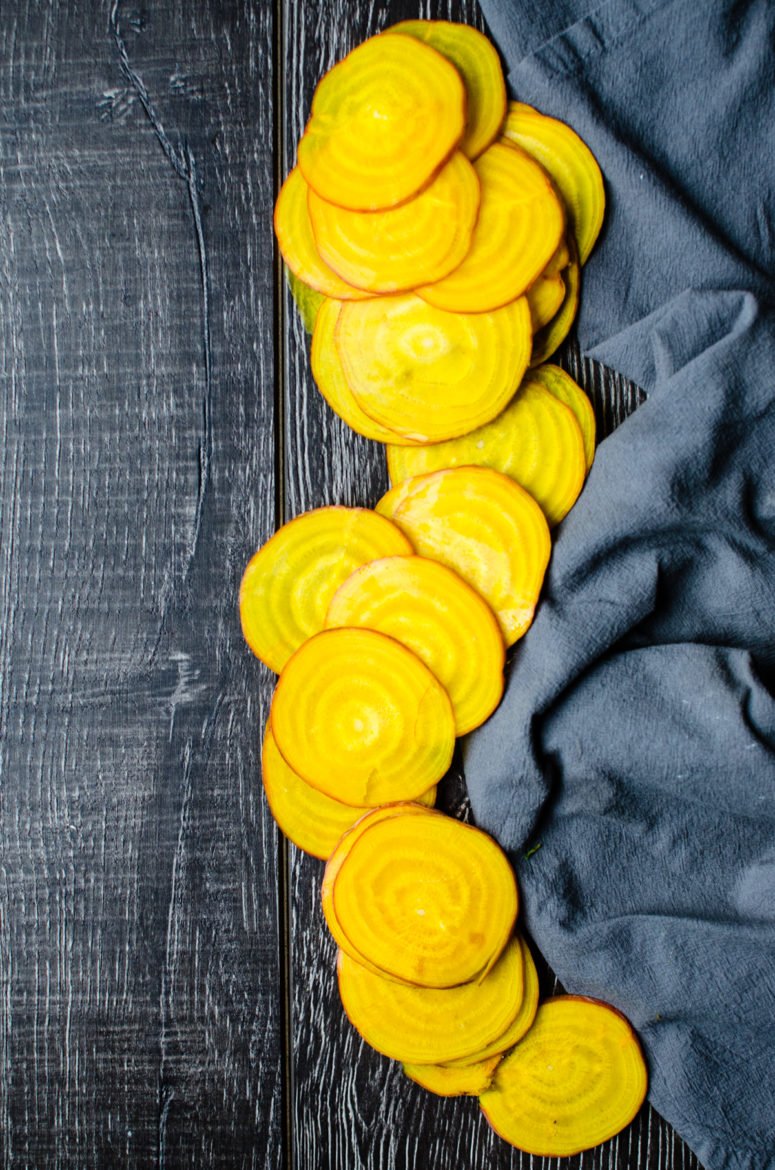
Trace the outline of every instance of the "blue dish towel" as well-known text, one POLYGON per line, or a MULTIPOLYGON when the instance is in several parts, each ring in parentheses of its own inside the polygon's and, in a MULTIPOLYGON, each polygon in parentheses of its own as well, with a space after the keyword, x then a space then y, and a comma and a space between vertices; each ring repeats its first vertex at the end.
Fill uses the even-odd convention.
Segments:
POLYGON ((482 0, 483 11, 507 64, 513 95, 573 125, 594 150, 606 178, 608 206, 605 232, 586 268, 578 335, 585 350, 643 386, 648 400, 600 448, 583 496, 559 530, 538 618, 514 654, 506 696, 496 715, 466 744, 466 776, 476 819, 511 851, 521 883, 528 929, 568 989, 612 1001, 635 1023, 647 1050, 653 1105, 672 1123, 709 1170, 763 1170, 775 1167, 775 302, 775 5, 769 0, 614 0, 590 9, 590 0, 542 0, 541 5, 482 0))

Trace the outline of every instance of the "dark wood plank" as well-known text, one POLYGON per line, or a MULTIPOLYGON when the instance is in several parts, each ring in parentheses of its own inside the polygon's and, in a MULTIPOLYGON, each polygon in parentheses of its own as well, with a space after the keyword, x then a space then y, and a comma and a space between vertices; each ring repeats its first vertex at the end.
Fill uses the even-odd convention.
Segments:
POLYGON ((0 1164, 4 1167, 273 1167, 283 1161, 276 835, 257 786, 257 732, 266 706, 268 682, 242 644, 234 599, 244 561, 274 527, 272 260, 273 14, 269 6, 210 0, 187 6, 17 1, 3 6, 0 28, 0 313, 1 411, 0 708, 0 1164))
MULTIPOLYGON (((398 1065, 376 1055, 350 1028, 339 1005, 334 973, 335 951, 325 929, 319 907, 320 863, 289 849, 293 1045, 291 1091, 295 1167, 305 1170, 351 1170, 357 1166, 378 1170, 409 1170, 422 1166, 488 1168, 495 1170, 550 1170, 558 1160, 530 1158, 510 1148, 491 1132, 474 1101, 437 1099, 405 1079, 398 1065)), ((333 416, 317 393, 309 372, 308 345, 287 294, 283 302, 286 364, 284 518, 325 503, 373 505, 388 485, 382 448, 353 434, 333 416)), ((283 175, 293 166, 297 141, 306 120, 314 86, 323 72, 361 40, 398 19, 417 16, 462 20, 483 27, 475 0, 431 4, 391 2, 377 5, 350 0, 346 4, 325 2, 316 7, 291 3, 285 13, 283 57, 286 78, 284 118, 286 129, 283 175)), ((562 1166, 622 1170, 645 1168, 698 1170, 697 1162, 666 1124, 647 1108, 626 1132, 594 1153, 562 1161, 562 1166)), ((638 390, 581 358, 576 346, 568 345, 560 360, 592 394, 602 435, 607 433, 637 404, 638 390)), ((459 769, 445 783, 444 806, 454 815, 469 815, 459 769)))

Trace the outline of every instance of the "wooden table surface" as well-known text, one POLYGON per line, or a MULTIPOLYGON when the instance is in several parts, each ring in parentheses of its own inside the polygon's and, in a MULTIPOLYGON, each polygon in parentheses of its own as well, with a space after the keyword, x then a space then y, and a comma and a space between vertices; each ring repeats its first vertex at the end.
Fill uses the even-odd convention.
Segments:
MULTIPOLYGON (((546 1170, 550 1166, 697 1170, 699 1164, 662 1120, 646 1108, 626 1133, 593 1153, 565 1161, 526 1158, 493 1136, 473 1100, 438 1100, 405 1080, 399 1068, 366 1048, 341 1015, 333 974, 334 953, 317 905, 322 865, 285 844, 276 831, 261 791, 257 748, 274 680, 243 645, 236 607, 239 579, 248 557, 286 518, 323 503, 374 504, 387 483, 382 450, 351 433, 325 408, 310 379, 307 343, 284 288, 270 230, 274 195, 292 160, 316 78, 356 42, 411 14, 482 22, 474 0, 438 4, 206 0, 185 4, 82 0, 4 0, 0 9, 0 589, 0 1168, 205 1167, 313 1170, 546 1170)), ((571 345, 562 358, 591 391, 604 433, 635 403, 635 390, 582 362, 571 345)), ((466 814, 462 781, 452 776, 445 806, 466 814)))

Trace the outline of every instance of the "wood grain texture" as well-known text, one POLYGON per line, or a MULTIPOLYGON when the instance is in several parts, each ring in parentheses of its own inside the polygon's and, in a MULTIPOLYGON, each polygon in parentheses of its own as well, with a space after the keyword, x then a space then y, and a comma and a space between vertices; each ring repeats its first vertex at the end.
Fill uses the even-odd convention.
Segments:
POLYGON ((276 835, 257 786, 257 728, 266 705, 268 681, 243 648, 234 604, 241 570, 249 553, 274 527, 273 343, 270 220, 273 188, 272 11, 266 7, 210 2, 182 7, 18 2, 4 6, 0 26, 2 162, 0 181, 0 359, 2 363, 2 736, 2 859, 0 863, 0 1166, 13 1167, 275 1166, 282 1162, 281 999, 279 992, 276 835))

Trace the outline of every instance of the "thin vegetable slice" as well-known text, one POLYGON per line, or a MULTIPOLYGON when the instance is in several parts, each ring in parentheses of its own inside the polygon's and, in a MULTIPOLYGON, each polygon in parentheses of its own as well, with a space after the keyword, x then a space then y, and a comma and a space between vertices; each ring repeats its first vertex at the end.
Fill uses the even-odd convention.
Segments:
POLYGON ((470 1062, 478 1065, 497 1055, 502 1055, 519 1042, 532 1026, 539 1006, 539 978, 534 959, 526 942, 521 936, 517 935, 522 950, 524 966, 524 992, 522 1004, 517 1015, 506 1030, 482 1050, 463 1060, 451 1062, 454 1067, 461 1066, 470 1062))
POLYGON ((377 505, 378 512, 391 518, 404 531, 420 555, 436 559, 454 569, 486 599, 497 615, 507 646, 512 644, 526 631, 532 621, 551 549, 548 524, 540 507, 533 498, 509 477, 489 468, 465 466, 414 477, 387 493, 377 505))
POLYGON ((412 293, 342 306, 336 328, 336 342, 349 386, 362 410, 383 426, 415 441, 435 442, 466 433, 497 415, 514 395, 529 361, 532 342, 529 308, 523 298, 490 313, 454 314, 431 306, 412 293))
POLYGON ((543 377, 532 370, 525 378, 517 394, 508 407, 495 419, 467 435, 446 442, 407 449, 388 445, 387 459, 391 482, 396 486, 411 477, 446 468, 477 465, 492 468, 508 476, 523 487, 540 505, 550 525, 556 525, 575 503, 583 485, 586 469, 583 437, 574 415, 550 390, 543 377))
POLYGON ((482 33, 468 25, 448 21, 406 20, 386 30, 387 34, 398 33, 415 37, 436 49, 457 68, 464 82, 468 99, 466 130, 460 148, 470 158, 476 158, 496 137, 506 114, 507 102, 505 81, 497 52, 492 44, 482 33))
POLYGON ((305 332, 312 335, 320 308, 327 299, 324 295, 303 282, 286 266, 285 269, 287 282, 296 307, 300 315, 305 332))
POLYGON ((543 114, 526 104, 511 102, 503 129, 504 136, 538 160, 554 181, 567 207, 578 246, 580 264, 585 263, 598 237, 603 221, 605 206, 605 195, 602 175, 595 157, 577 133, 563 122, 543 114))
POLYGON ((454 718, 447 692, 419 658, 395 640, 370 630, 340 629, 325 631, 307 640, 288 661, 279 679, 271 707, 271 726, 278 748, 290 766, 312 786, 345 803, 371 807, 397 800, 413 800, 438 781, 450 765, 454 744, 454 718))
POLYGON ((548 324, 558 311, 564 299, 565 291, 565 283, 561 274, 549 275, 543 273, 530 287, 525 294, 530 308, 532 328, 535 334, 548 324))
POLYGON ((381 556, 412 554, 412 546, 396 527, 369 509, 330 506, 307 512, 286 524, 252 557, 242 578, 239 601, 243 634, 252 651, 272 670, 279 673, 294 651, 309 637, 322 629, 329 602, 339 585, 360 565, 381 556))
POLYGON ((541 167, 525 152, 499 141, 489 147, 474 163, 481 187, 480 211, 470 250, 462 264, 443 280, 417 288, 418 294, 431 304, 454 312, 479 312, 492 310, 520 296, 539 276, 557 249, 564 231, 564 211, 549 179, 541 167))
POLYGON ((588 396, 567 372, 560 367, 552 364, 542 364, 533 370, 531 376, 543 385, 573 412, 583 437, 586 468, 590 468, 594 459, 596 436, 596 422, 594 410, 588 396))
POLYGON ((579 301, 581 277, 580 266, 575 254, 575 245, 572 245, 572 259, 562 273, 565 284, 565 293, 562 305, 552 320, 534 336, 532 355, 530 361, 531 366, 535 366, 547 360, 559 347, 568 335, 575 319, 579 301))
POLYGON ((328 859, 321 886, 321 905, 328 928, 339 949, 363 965, 383 976, 384 972, 369 964, 352 945, 337 919, 333 895, 335 881, 343 863, 357 839, 371 826, 382 820, 399 815, 409 816, 426 813, 432 810, 436 795, 436 787, 414 802, 401 802, 383 805, 369 811, 354 823, 342 836, 328 859))
POLYGON ((308 209, 308 197, 309 189, 298 167, 290 172, 279 193, 274 214, 274 228, 281 253, 290 272, 307 286, 326 296, 344 300, 348 299, 359 300, 366 299, 370 294, 349 284, 328 266, 320 255, 314 237, 308 209))
POLYGON ((353 1025, 369 1044, 384 1055, 410 1063, 440 1063, 462 1057, 488 1043, 493 1035, 503 1031, 519 1008, 522 996, 521 956, 517 944, 508 945, 499 961, 481 982, 440 990, 395 983, 371 972, 341 951, 338 958, 339 992, 345 1012, 353 1025))
POLYGON ((357 627, 373 629, 399 640, 421 658, 448 691, 455 715, 456 733, 459 737, 485 721, 499 703, 503 689, 504 642, 496 618, 487 603, 454 572, 437 562, 421 556, 381 558, 357 569, 339 588, 329 605, 325 627, 357 627))
POLYGON ((323 199, 354 210, 375 210, 395 206, 419 192, 460 141, 465 130, 466 94, 459 73, 440 53, 408 36, 374 36, 357 47, 322 78, 313 97, 312 115, 298 148, 298 162, 307 182, 323 199))
POLYGON ((313 233, 320 254, 328 265, 350 284, 373 293, 386 293, 415 288, 419 284, 440 279, 457 267, 469 251, 480 202, 479 183, 475 170, 462 152, 456 151, 429 183, 416 197, 396 207, 374 212, 358 212, 339 207, 310 192, 308 204, 313 233))
POLYGON ((449 988, 482 976, 500 955, 512 932, 518 904, 516 880, 506 856, 494 840, 480 830, 445 816, 395 816, 371 825, 355 840, 335 879, 333 889, 335 916, 354 949, 371 964, 395 978, 427 987, 449 988))
POLYGON ((368 810, 347 805, 334 800, 308 785, 297 773, 292 770, 281 755, 268 724, 262 750, 262 779, 270 810, 281 831, 295 844, 307 853, 322 859, 329 857, 343 833, 368 810))
POLYGON ((614 1136, 633 1120, 646 1096, 647 1071, 637 1037, 627 1020, 608 1005, 579 997, 563 996, 546 1001, 539 1009, 532 1028, 518 1046, 499 1064, 492 1088, 481 1095, 480 1102, 487 1119, 500 1136, 524 1152, 542 1156, 567 1156, 585 1151, 614 1136))
POLYGON ((439 1096, 447 1097, 464 1095, 479 1096, 491 1086, 495 1070, 501 1059, 500 1053, 479 1062, 455 1067, 437 1064, 419 1064, 403 1063, 403 1071, 407 1077, 425 1089, 439 1096))
MULTIPOLYGON (((263 786, 271 812, 281 831, 298 847, 309 854, 324 860, 330 857, 345 832, 369 811, 366 806, 351 806, 327 796, 311 786, 290 768, 278 749, 268 722, 265 733, 261 757, 263 786)), ((435 786, 418 799, 430 805, 435 801, 436 790, 435 786)))
POLYGON ((312 373, 319 390, 331 408, 352 429, 365 437, 379 442, 400 445, 414 442, 378 423, 363 411, 351 390, 346 378, 335 340, 335 332, 342 302, 330 298, 318 311, 311 347, 311 365, 312 373))

